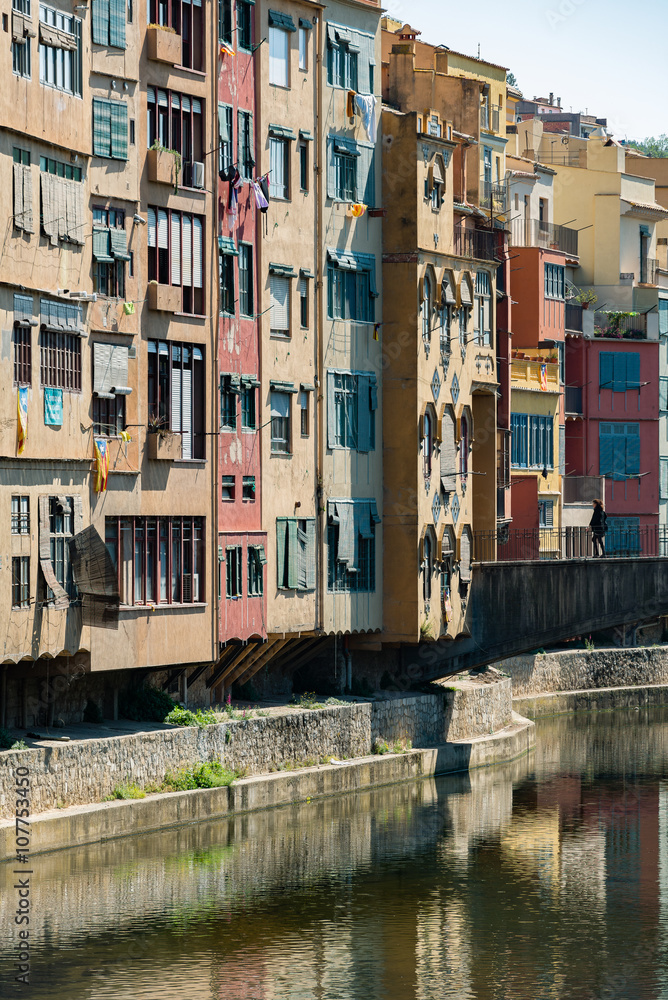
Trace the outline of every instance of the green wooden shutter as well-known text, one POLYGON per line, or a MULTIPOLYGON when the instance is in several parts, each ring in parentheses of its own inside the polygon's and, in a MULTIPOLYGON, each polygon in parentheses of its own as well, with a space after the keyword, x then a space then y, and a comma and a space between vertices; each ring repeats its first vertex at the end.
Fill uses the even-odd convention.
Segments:
POLYGON ((124 102, 118 101, 110 101, 111 145, 111 158, 127 160, 128 156, 128 123, 127 106, 124 102))
POLYGON ((244 175, 244 165, 242 161, 242 151, 243 147, 242 142, 243 132, 244 112, 239 110, 237 112, 237 149, 236 154, 237 168, 242 176, 244 175))
POLYGON ((357 445, 357 451, 366 453, 370 451, 370 420, 371 416, 370 405, 370 376, 367 374, 360 374, 357 378, 357 424, 358 428, 357 445))
POLYGON ((336 417, 335 394, 335 374, 329 371, 327 374, 327 447, 331 449, 335 447, 336 443, 336 417))
POLYGON ((93 98, 93 151, 94 155, 104 157, 110 157, 111 153, 111 123, 109 102, 103 99, 93 98))
POLYGON ((109 29, 110 7, 110 0, 93 0, 92 9, 92 39, 94 43, 102 45, 109 45, 109 29))
POLYGON ((315 589, 316 583, 316 524, 315 519, 310 519, 306 521, 307 548, 306 549, 306 589, 311 590, 315 589))
POLYGON ((610 352, 601 352, 599 356, 599 385, 600 389, 613 389, 613 374, 614 354, 610 352))
POLYGON ((249 112, 248 115, 248 148, 249 162, 248 177, 252 176, 255 163, 254 134, 253 127, 253 114, 249 112))
POLYGON ((288 549, 287 558, 287 585, 288 589, 296 589, 298 585, 298 576, 299 560, 298 556, 299 546, 297 530, 298 526, 296 518, 289 518, 287 521, 287 545, 288 549))
POLYGON ((126 20, 125 9, 125 0, 108 0, 109 4, 109 45, 115 47, 122 48, 126 48, 125 29, 126 20))
POLYGON ((277 587, 280 589, 285 589, 286 585, 285 562, 287 537, 287 518, 277 518, 276 527, 277 525, 277 587))

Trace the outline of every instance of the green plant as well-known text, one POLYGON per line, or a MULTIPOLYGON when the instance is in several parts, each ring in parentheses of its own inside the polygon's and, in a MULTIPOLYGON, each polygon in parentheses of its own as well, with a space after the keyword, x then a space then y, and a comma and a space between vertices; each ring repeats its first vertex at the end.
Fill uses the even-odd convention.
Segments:
POLYGON ((131 689, 123 693, 119 701, 119 710, 122 717, 135 721, 144 721, 163 722, 166 716, 177 704, 169 695, 162 691, 149 685, 146 685, 131 689))
POLYGON ((423 640, 434 640, 433 624, 426 619, 420 624, 420 638, 423 640))
POLYGON ((179 176, 181 171, 182 163, 181 153, 179 151, 163 146, 158 138, 156 138, 150 148, 152 150, 168 153, 174 157, 175 167, 174 193, 177 193, 178 189, 179 176))
POLYGON ((292 703, 303 709, 317 709, 323 707, 323 702, 318 701, 318 697, 315 692, 305 692, 298 696, 293 696, 292 703))
POLYGON ((99 706, 92 699, 88 699, 83 714, 83 721, 90 723, 99 724, 103 722, 103 715, 99 706))
POLYGON ((167 791, 180 791, 201 788, 209 788, 229 786, 241 773, 224 768, 220 761, 214 761, 198 764, 191 768, 184 768, 172 773, 167 773, 161 789, 167 791))
POLYGON ((15 740, 8 730, 0 727, 0 750, 19 750, 30 749, 27 743, 23 739, 15 740))
POLYGON ((591 636, 591 634, 588 638, 584 636, 584 645, 586 650, 590 652, 594 650, 595 646, 591 636))
POLYGON ((115 786, 110 795, 106 796, 104 801, 138 799, 145 798, 145 791, 133 782, 127 782, 122 784, 115 786))
POLYGON ((175 706, 165 717, 163 721, 168 724, 185 727, 188 726, 196 726, 199 728, 203 728, 208 725, 215 724, 220 721, 216 713, 212 709, 204 710, 199 709, 195 712, 179 706, 175 706))
POLYGON ((407 737, 402 737, 394 741, 392 749, 393 753, 397 754, 406 752, 412 749, 412 741, 407 737))
POLYGON ((575 297, 575 302, 581 305, 595 304, 597 302, 598 296, 592 288, 579 290, 577 295, 575 297))
POLYGON ((155 23, 156 22, 152 22, 147 25, 148 28, 156 28, 170 33, 177 34, 176 30, 172 27, 155 23))
POLYGON ((11 745, 10 750, 27 750, 31 748, 28 745, 24 740, 21 739, 16 741, 11 745))
POLYGON ((372 749, 372 752, 375 754, 383 755, 390 752, 390 748, 388 743, 384 740, 378 737, 374 742, 372 749))

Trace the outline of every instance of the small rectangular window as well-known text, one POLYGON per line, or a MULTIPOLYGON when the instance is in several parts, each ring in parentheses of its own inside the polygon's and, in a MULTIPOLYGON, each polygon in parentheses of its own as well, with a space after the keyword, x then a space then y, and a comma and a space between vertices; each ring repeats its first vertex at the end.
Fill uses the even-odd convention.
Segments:
POLYGON ((131 145, 135 145, 135 120, 130 118, 129 123, 129 142, 131 145))
POLYGON ((299 159, 300 185, 300 190, 304 191, 308 191, 308 144, 305 142, 301 142, 298 147, 299 159))
POLYGON ((269 141, 270 163, 270 197, 274 199, 289 199, 289 148, 287 139, 270 137, 269 141))
POLYGON ((309 325, 309 315, 308 282, 308 278, 301 278, 299 284, 300 321, 301 328, 306 329, 309 325))
POLYGON ((241 546, 228 546, 226 552, 226 598, 237 598, 242 596, 242 550, 241 546))
POLYGON ((220 300, 220 312, 226 314, 233 315, 235 310, 234 263, 234 259, 233 255, 225 253, 219 253, 219 260, 220 300))
POLYGON ((269 83, 273 85, 287 88, 289 84, 289 33, 281 28, 269 26, 269 83))
POLYGON ((223 475, 221 483, 221 493, 223 501, 234 501, 235 497, 235 476, 223 475))
POLYGON ((30 534, 29 496, 13 495, 11 499, 11 533, 26 535, 30 534))
POLYGON ((307 70, 308 32, 304 27, 299 27, 299 70, 307 70))
POLYGON ((309 435, 309 393, 305 391, 300 391, 300 426, 301 434, 304 438, 309 435))
POLYGON ((237 394, 231 391, 228 387, 221 388, 221 427, 225 430, 236 430, 237 420, 237 394))
POLYGON ((253 269, 253 245, 242 243, 239 246, 239 309, 241 314, 245 316, 253 316, 254 307, 253 282, 254 278, 253 269))
POLYGON ((254 546, 248 545, 248 596, 261 596, 263 593, 263 567, 266 562, 266 560, 263 546, 254 546))
POLYGON ((245 386, 242 392, 241 399, 241 424, 243 429, 252 430, 256 430, 256 388, 252 386, 245 386))
POLYGON ((291 399, 290 394, 273 391, 270 395, 271 425, 271 452, 290 454, 290 413, 291 399))
POLYGON ((279 275, 270 275, 270 335, 275 337, 288 338, 290 334, 290 279, 279 275))
POLYGON ((25 609, 30 607, 30 597, 29 593, 30 585, 30 559, 28 556, 12 557, 12 609, 25 609))
POLYGON ((237 43, 239 48, 248 51, 252 50, 252 5, 246 0, 237 0, 237 43))
POLYGON ((255 502, 255 476, 244 476, 242 483, 242 500, 255 502))

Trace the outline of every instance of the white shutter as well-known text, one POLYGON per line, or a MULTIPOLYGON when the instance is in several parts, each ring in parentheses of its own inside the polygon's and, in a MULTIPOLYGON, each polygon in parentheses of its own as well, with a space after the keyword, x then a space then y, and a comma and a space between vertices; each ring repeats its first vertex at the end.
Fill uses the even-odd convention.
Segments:
POLYGON ((182 458, 187 459, 192 458, 192 373, 190 368, 186 368, 185 365, 182 372, 182 458))
POLYGON ((158 224, 157 228, 158 248, 163 249, 168 249, 168 218, 166 210, 158 210, 158 224))
POLYGON ((183 264, 182 271, 182 284, 187 287, 192 285, 192 238, 191 217, 184 215, 182 221, 182 244, 183 248, 182 259, 183 264))
POLYGON ((190 99, 186 95, 182 95, 182 105, 183 111, 188 112, 190 111, 190 99))
MULTIPOLYGON (((171 399, 171 431, 180 432, 182 428, 181 417, 181 377, 182 373, 180 359, 178 365, 172 368, 171 399)), ((172 347, 172 351, 178 351, 179 360, 181 355, 180 349, 172 347)))
POLYGON ((156 211, 152 208, 148 208, 147 214, 148 228, 148 238, 147 243, 148 247, 156 247, 156 211))
POLYGON ((271 330, 289 331, 289 279, 271 274, 270 279, 271 321, 270 326, 271 330))
POLYGON ((193 97, 192 102, 192 107, 193 113, 201 114, 201 103, 199 99, 193 97))
POLYGON ((180 99, 178 94, 172 93, 172 108, 176 108, 176 109, 180 108, 180 99))
POLYGON ((181 281, 181 230, 180 217, 177 213, 173 213, 171 217, 171 285, 180 285, 181 281))
POLYGON ((128 388, 128 346, 114 345, 111 350, 111 386, 114 388, 128 388))
POLYGON ((195 288, 202 288, 202 224, 201 219, 197 217, 193 217, 193 263, 194 279, 193 283, 195 288))
POLYGON ((168 107, 168 101, 166 92, 162 90, 158 90, 158 106, 168 107))
POLYGON ((94 365, 93 382, 93 388, 95 393, 110 393, 113 384, 112 379, 112 345, 101 343, 93 343, 93 361, 94 365))

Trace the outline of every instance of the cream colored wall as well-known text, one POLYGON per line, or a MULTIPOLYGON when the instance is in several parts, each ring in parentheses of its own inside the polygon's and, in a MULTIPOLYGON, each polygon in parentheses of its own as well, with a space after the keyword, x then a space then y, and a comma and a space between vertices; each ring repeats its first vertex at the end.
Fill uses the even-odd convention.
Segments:
MULTIPOLYGON (((276 561, 277 517, 316 518, 320 531, 325 520, 319 517, 316 500, 317 478, 317 418, 312 405, 309 437, 300 436, 298 394, 291 397, 292 455, 271 455, 270 400, 270 380, 314 383, 318 374, 315 282, 311 279, 309 329, 300 329, 296 278, 291 281, 291 336, 288 341, 270 338, 269 262, 291 265, 297 273, 301 267, 317 273, 316 232, 317 176, 313 170, 314 141, 309 148, 309 192, 299 191, 299 164, 294 140, 290 152, 290 201, 270 200, 269 210, 263 217, 265 237, 258 243, 258 306, 261 348, 261 408, 260 413, 263 487, 262 496, 262 529, 267 532, 267 563, 265 581, 267 597, 267 630, 272 633, 311 630, 316 626, 317 591, 278 590, 276 561)), ((309 42, 308 71, 298 70, 298 32, 290 34, 289 89, 269 85, 269 43, 260 45, 256 53, 259 91, 255 125, 258 156, 256 175, 261 176, 270 170, 268 124, 284 125, 297 133, 301 127, 316 135, 316 48, 322 27, 314 25, 309 42)), ((300 16, 311 20, 317 11, 311 3, 280 3, 280 10, 292 16, 296 25, 300 16)), ((257 38, 268 38, 268 7, 261 6, 257 38)), ((321 383, 312 397, 325 392, 321 383)))

